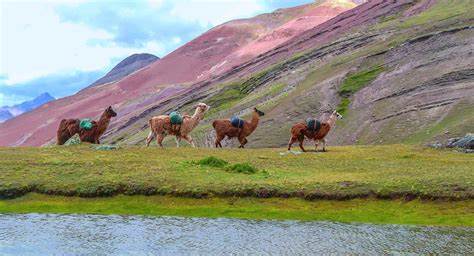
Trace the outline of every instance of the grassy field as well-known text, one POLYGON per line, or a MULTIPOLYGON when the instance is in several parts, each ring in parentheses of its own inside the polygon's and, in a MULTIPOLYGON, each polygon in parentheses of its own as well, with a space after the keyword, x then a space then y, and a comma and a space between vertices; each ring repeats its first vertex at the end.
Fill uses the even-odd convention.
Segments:
POLYGON ((359 222, 383 224, 436 225, 474 227, 474 201, 439 202, 414 200, 410 201, 394 200, 356 199, 342 201, 328 200, 309 201, 298 198, 235 198, 212 198, 200 199, 165 196, 128 196, 122 195, 104 198, 85 198, 41 195, 32 193, 19 198, 8 200, 0 200, 0 213, 74 213, 167 216, 221 217, 257 219, 325 220, 343 222, 359 222))
POLYGON ((384 223, 473 226, 474 208, 474 157, 470 154, 405 145, 328 147, 329 152, 313 152, 298 154, 286 153, 285 149, 215 149, 123 147, 117 150, 97 150, 91 145, 42 148, 0 148, 0 212, 33 212, 131 214, 285 219, 350 221, 384 223))
POLYGON ((4 198, 18 197, 29 192, 60 195, 88 197, 109 196, 118 194, 135 195, 170 195, 199 198, 210 196, 224 197, 245 196, 264 198, 269 197, 298 197, 308 199, 345 199, 371 197, 388 199, 401 198, 443 199, 447 200, 470 199, 474 198, 474 157, 470 154, 429 149, 405 145, 328 147, 329 152, 311 152, 297 155, 291 154, 280 155, 285 149, 225 149, 159 148, 127 147, 116 150, 97 150, 88 144, 79 146, 42 148, 0 148, 0 196, 4 198), (215 161, 225 162, 216 165, 215 161))

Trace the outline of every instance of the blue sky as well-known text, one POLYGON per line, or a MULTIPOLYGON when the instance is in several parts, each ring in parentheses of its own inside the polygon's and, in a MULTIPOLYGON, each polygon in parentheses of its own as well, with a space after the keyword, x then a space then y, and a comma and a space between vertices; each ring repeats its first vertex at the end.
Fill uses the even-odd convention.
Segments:
POLYGON ((0 106, 11 105, 31 99, 44 92, 48 92, 57 98, 73 94, 102 76, 121 60, 134 53, 149 53, 162 57, 214 26, 233 19, 250 17, 277 9, 312 2, 311 0, 197 0, 154 0, 132 1, 121 0, 105 1, 87 1, 81 0, 59 1, 48 1, 34 0, 26 1, 2 0, 0 4, 0 106))

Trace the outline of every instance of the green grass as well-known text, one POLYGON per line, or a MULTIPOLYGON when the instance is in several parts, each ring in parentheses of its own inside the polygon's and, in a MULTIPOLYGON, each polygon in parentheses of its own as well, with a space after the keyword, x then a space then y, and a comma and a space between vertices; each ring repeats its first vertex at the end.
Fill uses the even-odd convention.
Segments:
POLYGON ((438 139, 441 141, 447 140, 449 138, 455 136, 455 134, 460 134, 464 135, 464 131, 472 131, 474 128, 474 109, 470 100, 465 100, 467 101, 462 101, 452 108, 446 116, 442 120, 437 123, 433 124, 426 128, 416 133, 414 133, 407 137, 403 142, 412 144, 416 143, 425 142, 431 140, 434 138, 438 139), (449 134, 445 134, 445 131, 449 131, 449 134))
POLYGON ((464 15, 468 17, 474 12, 474 8, 473 4, 471 0, 441 0, 436 4, 425 11, 406 20, 402 23, 398 24, 400 28, 410 28, 416 26, 423 26, 450 19, 459 19, 459 16, 464 15))
POLYGON ((340 102, 336 110, 342 115, 345 115, 347 112, 349 108, 350 100, 349 98, 341 98, 340 102))
POLYGON ((384 71, 383 66, 379 65, 366 70, 349 75, 343 82, 338 92, 340 96, 344 97, 348 97, 361 89, 377 77, 380 73, 384 71))
POLYGON ((200 165, 203 166, 217 167, 218 168, 226 166, 229 163, 226 161, 213 156, 210 156, 195 162, 195 163, 200 165))
POLYGON ((229 108, 238 102, 247 95, 241 91, 242 83, 241 81, 237 81, 229 84, 230 85, 225 85, 214 95, 206 101, 212 108, 206 116, 212 116, 221 111, 229 108))
POLYGON ((42 148, 0 148, 0 196, 7 197, 20 196, 29 192, 86 197, 109 196, 118 194, 167 195, 194 197, 217 196, 286 197, 299 197, 309 199, 343 199, 372 196, 381 198, 418 197, 429 199, 462 199, 473 198, 474 190, 473 155, 406 145, 364 146, 350 146, 328 147, 328 152, 312 152, 296 155, 291 154, 279 155, 286 149, 248 149, 166 148, 122 147, 118 150, 96 150, 87 144, 79 146, 42 148), (192 164, 212 155, 231 164, 249 163, 260 171, 251 175, 229 172, 222 168, 192 164))
POLYGON ((257 168, 252 165, 248 163, 238 163, 227 167, 226 170, 229 172, 241 173, 248 174, 253 174, 257 172, 258 170, 257 168))
POLYGON ((213 198, 199 199, 162 196, 126 196, 122 195, 108 198, 86 198, 53 196, 34 194, 30 194, 11 200, 0 200, 0 213, 77 213, 100 214, 141 215, 170 216, 214 217, 224 217, 254 219, 283 219, 306 220, 325 220, 343 222, 360 222, 384 224, 405 224, 428 225, 457 226, 474 226, 474 201, 446 202, 425 202, 418 200, 411 201, 358 199, 343 201, 330 201, 326 200, 314 201, 307 201, 296 198, 270 198, 266 199, 250 198, 213 198))
POLYGON ((117 151, 96 150, 89 144, 79 146, 40 148, 0 148, 0 196, 15 198, 0 200, 0 213, 76 213, 161 215, 271 219, 328 220, 332 221, 459 226, 474 226, 474 175, 472 171, 474 157, 469 154, 404 145, 328 147, 328 152, 279 155, 285 149, 217 149, 120 147, 117 151), (413 196, 425 199, 440 199, 435 201, 417 199, 413 200, 413 196), (409 201, 395 199, 408 196, 409 201), (381 200, 375 198, 390 198, 393 200, 381 200), (345 200, 327 200, 323 199, 349 199, 345 200))
POLYGON ((345 79, 340 87, 338 92, 341 97, 341 100, 337 108, 338 112, 343 115, 345 115, 349 107, 350 101, 349 97, 367 85, 373 80, 382 72, 384 71, 384 66, 378 65, 366 70, 348 75, 346 79, 345 79))

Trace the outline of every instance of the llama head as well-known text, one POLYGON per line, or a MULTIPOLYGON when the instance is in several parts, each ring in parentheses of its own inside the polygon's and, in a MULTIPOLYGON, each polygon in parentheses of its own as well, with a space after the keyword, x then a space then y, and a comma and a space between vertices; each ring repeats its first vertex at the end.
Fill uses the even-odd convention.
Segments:
POLYGON ((341 119, 344 117, 342 115, 335 110, 334 111, 332 114, 332 116, 336 116, 337 119, 341 119))
POLYGON ((197 109, 201 110, 201 112, 204 112, 210 109, 210 106, 204 103, 198 103, 196 106, 197 109))
POLYGON ((255 107, 254 110, 258 115, 259 116, 264 116, 264 112, 263 112, 259 110, 255 107))
POLYGON ((113 110, 111 106, 109 106, 105 111, 109 117, 113 117, 117 116, 117 113, 113 110))

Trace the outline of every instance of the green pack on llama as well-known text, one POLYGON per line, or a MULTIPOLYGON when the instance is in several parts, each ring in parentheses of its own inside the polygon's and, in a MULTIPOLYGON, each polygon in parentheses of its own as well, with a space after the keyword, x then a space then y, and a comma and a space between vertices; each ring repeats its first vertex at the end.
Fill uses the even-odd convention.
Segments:
POLYGON ((89 130, 92 129, 93 124, 92 123, 92 119, 81 119, 79 124, 81 129, 89 130))
POLYGON ((182 116, 179 112, 175 111, 174 111, 169 114, 171 124, 176 125, 181 125, 183 121, 183 117, 182 116))

